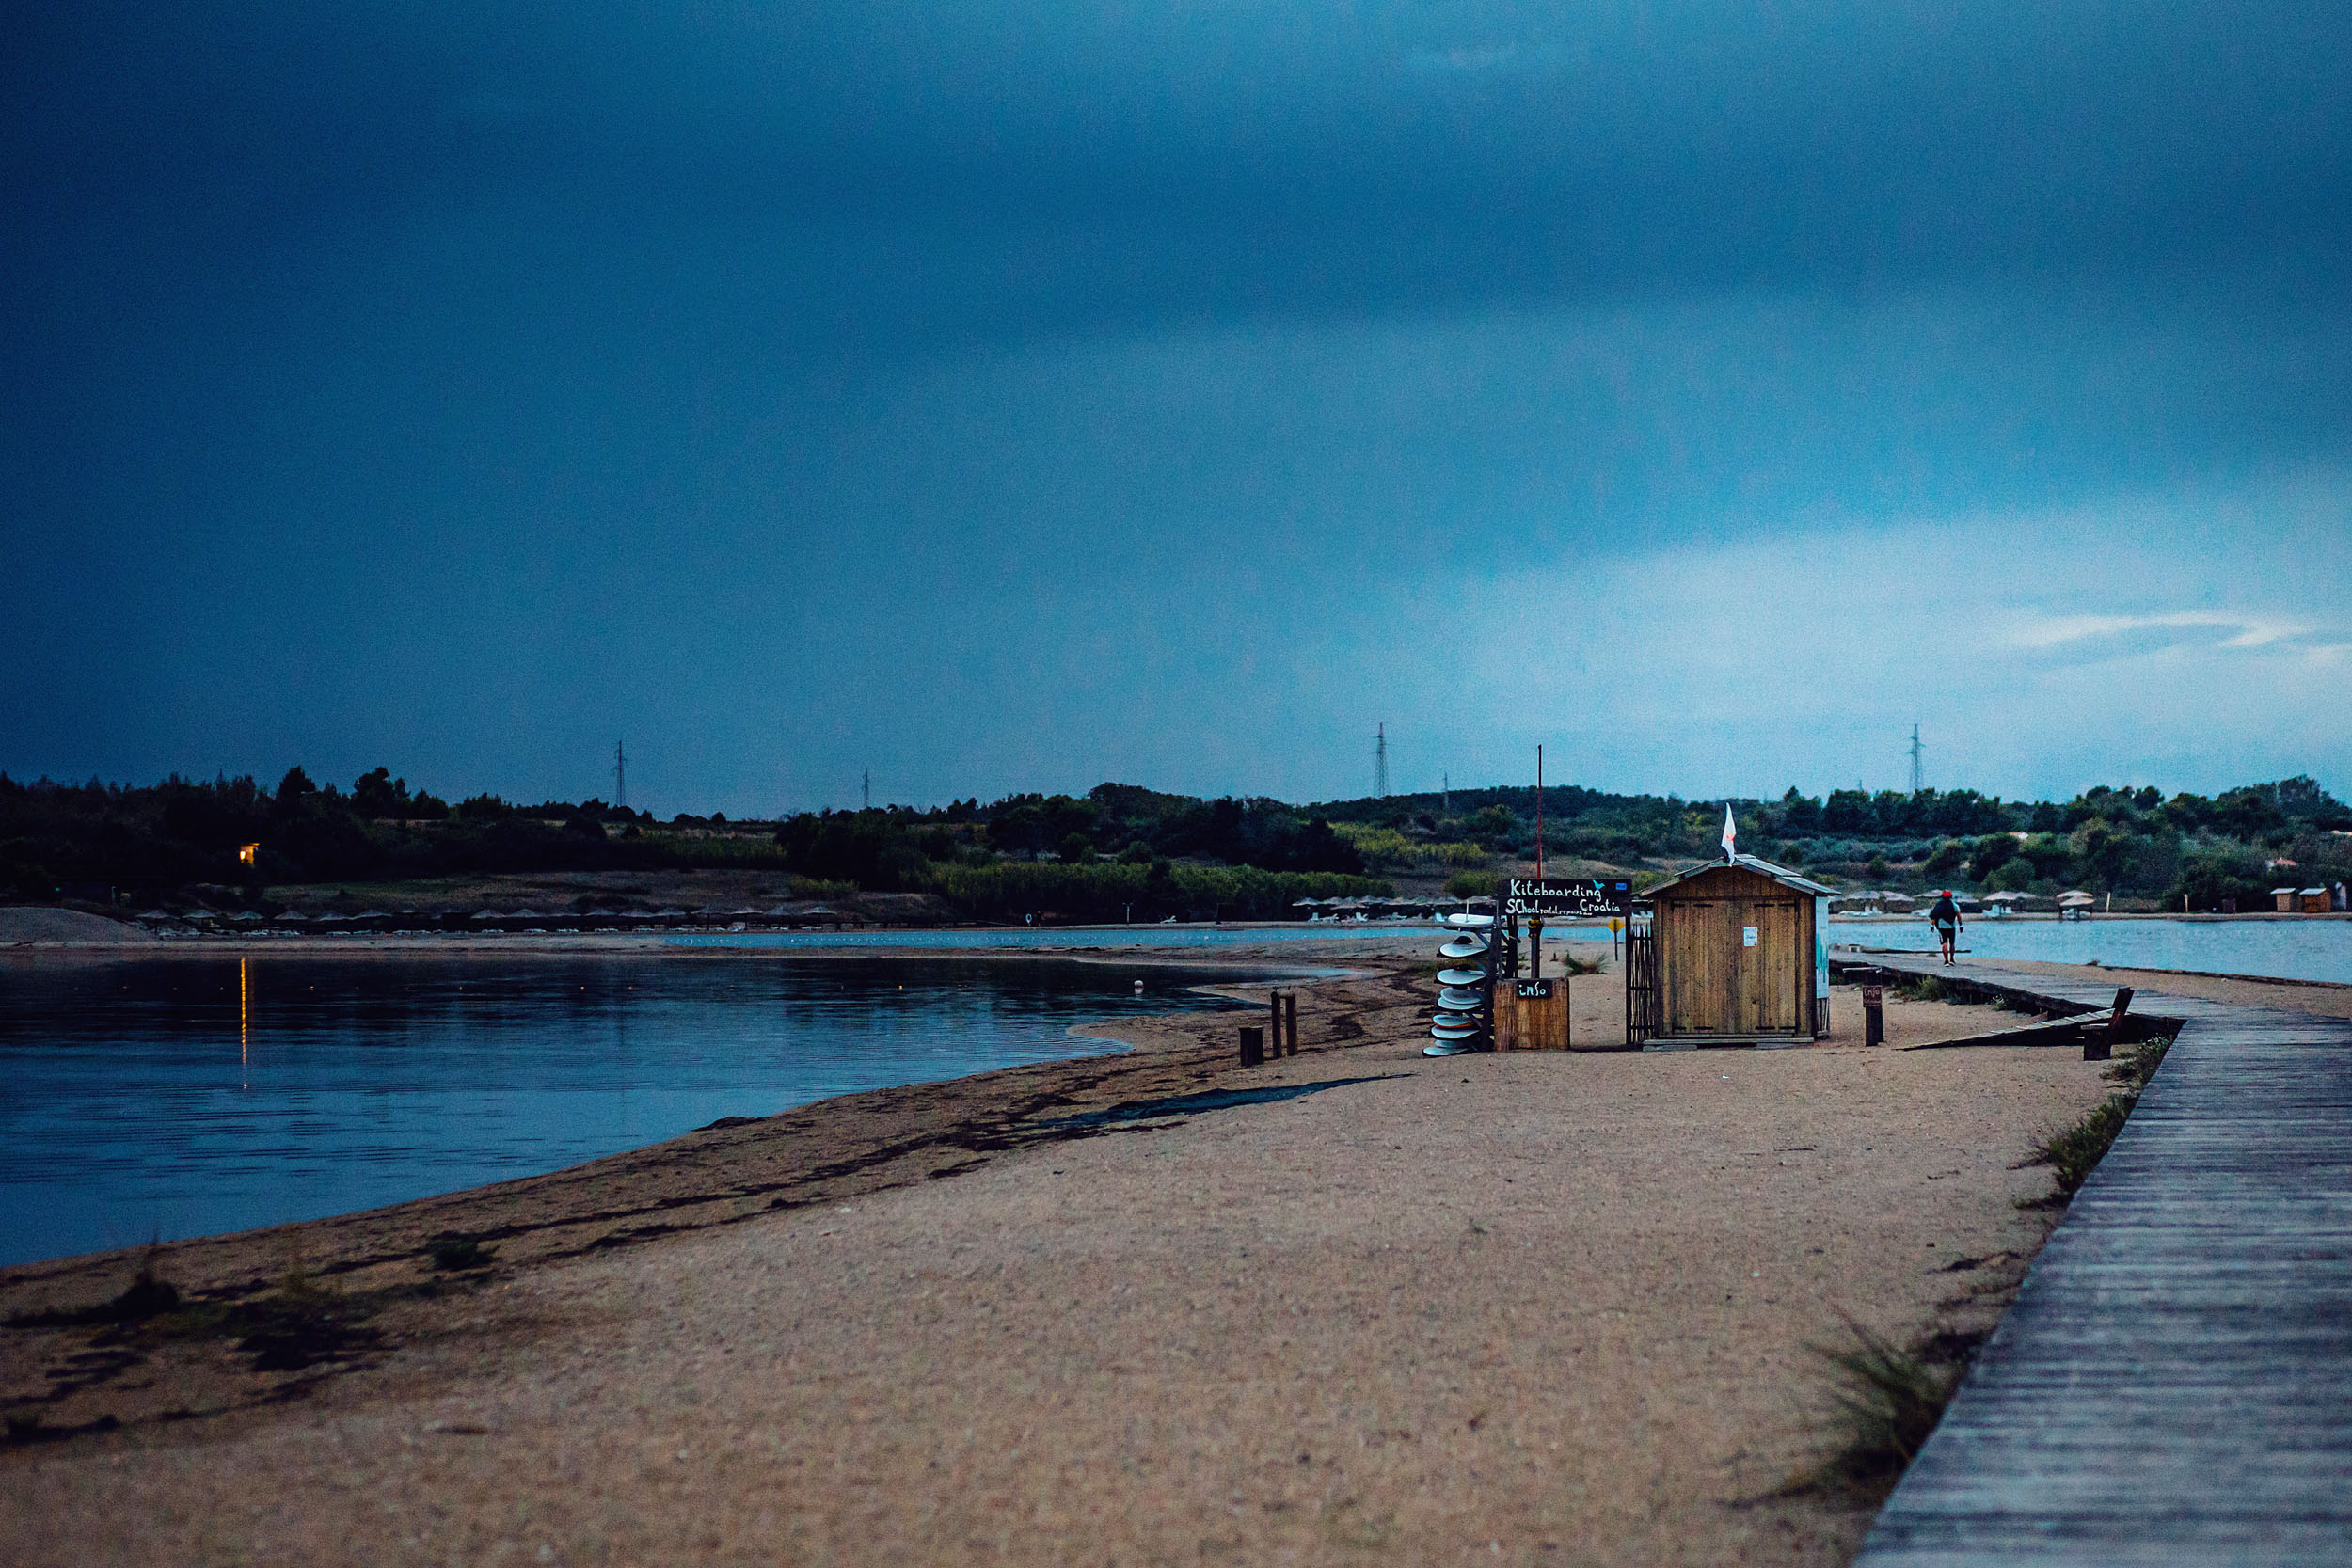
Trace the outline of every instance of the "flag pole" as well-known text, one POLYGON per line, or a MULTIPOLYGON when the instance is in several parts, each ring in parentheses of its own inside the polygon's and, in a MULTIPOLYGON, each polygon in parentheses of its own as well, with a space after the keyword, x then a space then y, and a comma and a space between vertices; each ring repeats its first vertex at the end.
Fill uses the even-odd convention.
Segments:
MULTIPOLYGON (((1539 892, 1544 874, 1543 802, 1543 746, 1539 743, 1536 749, 1535 840, 1535 867, 1539 892)), ((1529 917, 1530 957, 1530 979, 1541 980, 1541 941, 1543 926, 1542 916, 1538 913, 1529 917)))

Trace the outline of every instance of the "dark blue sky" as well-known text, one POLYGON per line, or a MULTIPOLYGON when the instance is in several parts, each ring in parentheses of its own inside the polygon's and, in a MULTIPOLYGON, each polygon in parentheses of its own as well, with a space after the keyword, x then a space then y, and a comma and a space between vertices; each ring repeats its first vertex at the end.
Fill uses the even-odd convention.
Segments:
POLYGON ((2200 789, 2306 769, 2344 784, 2352 594, 2352 26, 2327 5, 825 5, 76 6, 17 13, 0 65, 0 769, 71 776, 390 767, 433 788, 570 797, 607 790, 612 739, 627 736, 642 804, 747 814, 852 801, 865 767, 884 800, 1132 783, 1311 799, 1368 790, 1372 726, 1388 722, 1397 787, 1519 777, 1539 739, 1558 779, 1692 794, 1901 784, 1910 723, 1925 726, 1931 782, 2023 794, 2128 780, 2200 789))

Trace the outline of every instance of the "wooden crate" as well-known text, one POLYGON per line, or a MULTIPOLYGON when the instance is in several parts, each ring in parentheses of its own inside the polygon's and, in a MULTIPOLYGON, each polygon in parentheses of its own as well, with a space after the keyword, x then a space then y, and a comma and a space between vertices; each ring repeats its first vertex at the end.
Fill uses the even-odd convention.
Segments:
POLYGON ((1498 1051, 1565 1051, 1570 1049, 1570 1011, 1569 980, 1564 976, 1548 981, 1551 994, 1545 998, 1519 997, 1518 982, 1499 981, 1496 990, 1496 1047, 1498 1051))

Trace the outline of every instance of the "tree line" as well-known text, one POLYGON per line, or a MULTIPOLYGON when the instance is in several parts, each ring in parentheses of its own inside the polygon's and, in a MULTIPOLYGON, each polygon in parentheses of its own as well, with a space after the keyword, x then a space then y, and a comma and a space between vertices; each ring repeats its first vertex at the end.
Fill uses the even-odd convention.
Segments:
MULTIPOLYGON (((519 804, 485 793, 448 801, 377 767, 341 789, 295 767, 270 788, 248 777, 134 785, 0 780, 0 887, 15 898, 41 899, 97 884, 121 889, 405 879, 500 872, 767 865, 833 888, 933 893, 979 914, 1036 910, 1193 913, 1228 905, 1264 914, 1299 897, 1391 891, 1390 876, 1484 854, 1499 864, 1533 854, 1537 803, 1532 786, 1361 798, 1300 806, 1263 798, 1205 799, 1107 783, 1081 796, 1027 793, 945 805, 795 814, 769 827, 680 815, 668 822, 597 800, 519 804), (251 865, 237 859, 242 845, 260 846, 251 865)), ((2010 801, 1971 790, 1787 792, 1776 800, 1696 800, 1556 785, 1543 799, 1545 848, 1556 862, 1629 870, 1712 856, 1726 805, 1738 816, 1741 847, 1846 885, 1924 879, 1985 889, 2115 891, 2203 908, 2262 895, 2273 885, 2352 879, 2352 813, 2312 778, 2300 776, 2201 796, 2135 785, 2094 787, 2068 800, 2010 801)))

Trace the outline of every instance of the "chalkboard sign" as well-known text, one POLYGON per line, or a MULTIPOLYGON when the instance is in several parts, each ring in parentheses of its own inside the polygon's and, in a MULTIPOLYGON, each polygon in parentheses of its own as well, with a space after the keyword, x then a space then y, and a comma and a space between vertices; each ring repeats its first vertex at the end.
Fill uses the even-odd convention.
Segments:
POLYGON ((1547 919, 1597 919, 1629 914, 1632 894, 1629 879, 1513 879, 1506 880, 1504 909, 1505 917, 1537 916, 1547 919))

